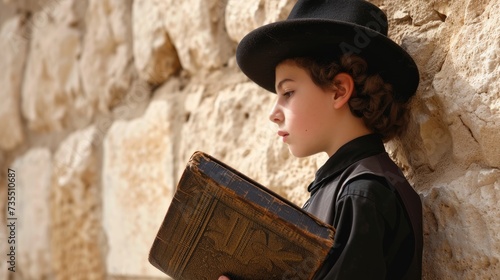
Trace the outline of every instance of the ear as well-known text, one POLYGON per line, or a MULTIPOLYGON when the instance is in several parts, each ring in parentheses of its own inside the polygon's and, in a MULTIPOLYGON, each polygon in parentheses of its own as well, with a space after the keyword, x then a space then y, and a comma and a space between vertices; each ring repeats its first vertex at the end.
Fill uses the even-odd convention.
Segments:
POLYGON ((334 78, 334 86, 335 84, 333 99, 333 104, 335 109, 339 109, 347 103, 351 97, 354 91, 354 82, 352 78, 349 74, 343 72, 338 74, 334 78))

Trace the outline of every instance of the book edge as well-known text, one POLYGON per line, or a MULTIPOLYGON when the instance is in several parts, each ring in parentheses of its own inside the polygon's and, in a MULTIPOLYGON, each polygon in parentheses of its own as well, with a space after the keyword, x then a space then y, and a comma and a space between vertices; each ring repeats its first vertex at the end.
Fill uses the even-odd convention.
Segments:
POLYGON ((276 198, 306 215, 312 218, 318 225, 322 226, 327 227, 334 231, 335 229, 330 225, 320 220, 320 219, 306 211, 274 191, 270 189, 251 178, 246 175, 223 162, 204 152, 200 151, 196 151, 191 157, 188 163, 188 165, 196 166, 199 162, 198 158, 204 158, 215 162, 225 168, 229 170, 243 179, 265 191, 269 193, 276 198))

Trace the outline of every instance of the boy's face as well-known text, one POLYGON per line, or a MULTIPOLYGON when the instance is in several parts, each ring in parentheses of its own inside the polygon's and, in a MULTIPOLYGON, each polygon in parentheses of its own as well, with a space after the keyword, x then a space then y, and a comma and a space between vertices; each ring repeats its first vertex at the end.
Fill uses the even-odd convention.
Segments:
POLYGON ((278 125, 278 134, 288 146, 290 151, 294 156, 301 157, 309 156, 321 152, 327 152, 330 156, 336 148, 332 146, 332 142, 336 129, 336 116, 338 113, 332 105, 334 98, 334 90, 325 90, 317 86, 311 79, 308 73, 303 69, 297 66, 295 62, 291 60, 286 60, 277 66, 276 71, 276 84, 277 100, 269 116, 270 120, 278 125))

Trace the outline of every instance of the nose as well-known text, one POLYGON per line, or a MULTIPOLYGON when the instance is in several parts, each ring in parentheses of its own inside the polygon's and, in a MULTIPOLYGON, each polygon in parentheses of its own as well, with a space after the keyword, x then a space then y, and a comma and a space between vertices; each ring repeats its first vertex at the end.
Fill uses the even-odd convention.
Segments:
POLYGON ((277 124, 283 122, 284 117, 283 112, 277 101, 276 101, 269 114, 269 120, 277 124))

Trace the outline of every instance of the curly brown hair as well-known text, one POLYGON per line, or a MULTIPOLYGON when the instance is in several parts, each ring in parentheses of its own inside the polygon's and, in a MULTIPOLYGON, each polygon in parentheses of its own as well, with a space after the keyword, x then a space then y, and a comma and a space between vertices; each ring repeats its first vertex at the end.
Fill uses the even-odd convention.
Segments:
POLYGON ((324 89, 332 88, 334 86, 333 78, 339 73, 343 72, 348 74, 353 78, 355 89, 348 103, 352 114, 357 117, 362 118, 366 126, 374 132, 380 134, 385 142, 403 133, 407 126, 409 118, 408 102, 399 102, 394 97, 391 84, 385 82, 379 74, 370 72, 366 61, 361 57, 354 55, 344 55, 339 59, 332 62, 325 63, 317 59, 306 57, 293 58, 291 60, 296 62, 298 66, 306 70, 315 84, 324 89))

